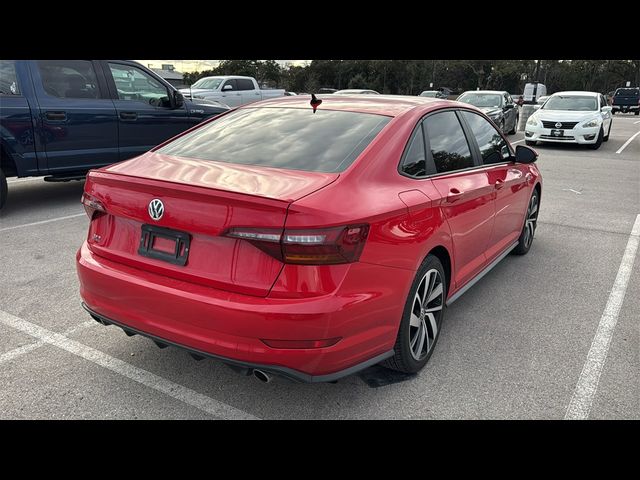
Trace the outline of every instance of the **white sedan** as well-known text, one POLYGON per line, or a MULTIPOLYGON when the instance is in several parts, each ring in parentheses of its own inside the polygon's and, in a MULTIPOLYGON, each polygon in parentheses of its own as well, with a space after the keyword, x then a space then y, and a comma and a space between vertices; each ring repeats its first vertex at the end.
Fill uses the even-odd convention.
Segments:
POLYGON ((535 145, 539 142, 574 143, 587 145, 593 149, 598 149, 603 142, 607 141, 611 132, 612 122, 611 109, 603 95, 595 92, 577 91, 557 92, 549 97, 542 107, 533 113, 529 118, 525 127, 525 139, 527 145, 535 145))

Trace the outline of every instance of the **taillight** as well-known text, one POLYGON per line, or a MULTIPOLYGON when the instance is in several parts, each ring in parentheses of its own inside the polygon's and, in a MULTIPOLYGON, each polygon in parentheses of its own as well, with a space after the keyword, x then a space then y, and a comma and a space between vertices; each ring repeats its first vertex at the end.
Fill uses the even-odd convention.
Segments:
POLYGON ((224 235, 228 237, 244 239, 266 253, 283 262, 291 264, 320 265, 352 263, 358 260, 362 252, 370 226, 361 224, 317 229, 287 229, 283 231, 279 229, 266 229, 237 227, 229 229, 224 235))
POLYGON ((87 214, 90 220, 94 218, 94 214, 98 213, 98 215, 106 213, 106 210, 102 202, 101 202, 93 196, 86 193, 83 193, 81 201, 87 214))

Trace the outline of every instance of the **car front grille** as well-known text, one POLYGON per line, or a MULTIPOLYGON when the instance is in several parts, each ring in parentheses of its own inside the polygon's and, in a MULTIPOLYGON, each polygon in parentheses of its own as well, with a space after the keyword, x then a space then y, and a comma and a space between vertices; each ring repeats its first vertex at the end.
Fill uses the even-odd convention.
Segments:
POLYGON ((545 135, 541 135, 540 138, 543 139, 555 140, 564 141, 573 141, 575 137, 571 136, 559 136, 545 135))
POLYGON ((543 126, 544 128, 551 129, 572 129, 576 126, 578 122, 566 122, 546 121, 542 120, 543 126), (561 124, 561 126, 556 126, 556 122, 561 124))

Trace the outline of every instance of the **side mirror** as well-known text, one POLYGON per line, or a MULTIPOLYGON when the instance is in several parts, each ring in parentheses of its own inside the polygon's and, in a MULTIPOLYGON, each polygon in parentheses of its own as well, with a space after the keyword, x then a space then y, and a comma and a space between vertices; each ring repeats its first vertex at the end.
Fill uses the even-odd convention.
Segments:
POLYGON ((183 94, 178 91, 173 91, 173 95, 169 98, 172 98, 172 108, 177 109, 177 108, 181 108, 184 104, 184 98, 183 94))
POLYGON ((602 112, 609 112, 609 114, 612 110, 612 107, 610 106, 603 106, 601 109, 602 112))
POLYGON ((538 104, 534 104, 533 106, 534 110, 536 110, 540 109, 542 105, 538 104))
POLYGON ((517 145, 515 152, 515 162, 518 163, 528 164, 536 161, 538 156, 537 152, 531 148, 521 145, 517 145))
POLYGON ((227 85, 223 86, 222 90, 225 91, 232 90, 233 88, 233 86, 231 85, 227 85))

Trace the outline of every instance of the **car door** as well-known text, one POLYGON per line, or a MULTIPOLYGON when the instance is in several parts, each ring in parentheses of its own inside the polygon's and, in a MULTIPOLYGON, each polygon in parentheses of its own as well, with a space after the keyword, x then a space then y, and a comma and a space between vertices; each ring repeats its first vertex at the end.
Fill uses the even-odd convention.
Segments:
POLYGON ((478 113, 462 110, 461 115, 472 141, 472 147, 480 158, 489 181, 495 193, 495 216, 494 225, 488 240, 486 251, 487 261, 491 261, 517 240, 521 232, 529 199, 529 190, 527 186, 529 179, 526 166, 513 162, 508 142, 503 136, 491 123, 478 113))
POLYGON ((224 83, 221 88, 221 102, 233 108, 242 105, 242 95, 238 88, 236 79, 227 79, 224 83))
POLYGON ((178 108, 172 108, 169 104, 169 96, 172 92, 166 85, 146 71, 129 63, 121 62, 102 62, 102 66, 108 81, 118 117, 119 151, 119 159, 124 160, 142 154, 157 145, 189 128, 194 122, 187 114, 186 106, 182 105, 178 108))
POLYGON ((600 113, 603 119, 603 126, 604 136, 608 135, 611 129, 612 123, 612 116, 611 111, 602 111, 603 107, 607 107, 608 105, 606 98, 602 95, 600 95, 600 113))
POLYGON ((511 97, 508 93, 503 93, 503 110, 506 118, 505 125, 505 131, 510 132, 517 129, 516 121, 517 113, 515 106, 511 97))
POLYGON ((490 184, 487 173, 472 155, 472 151, 456 111, 448 110, 428 115, 424 121, 427 149, 427 171, 433 173, 431 179, 440 196, 441 210, 449 225, 452 237, 454 253, 455 287, 460 288, 482 270, 486 263, 485 251, 492 231, 495 213, 494 208, 494 187, 490 184))
POLYGON ((118 127, 116 110, 97 62, 86 60, 43 60, 29 62, 38 109, 36 130, 46 157, 46 173, 56 174, 81 172, 118 161, 118 127))
POLYGON ((239 91, 241 95, 241 103, 242 105, 251 103, 262 100, 261 92, 255 88, 254 82, 250 79, 236 79, 236 83, 239 91))

